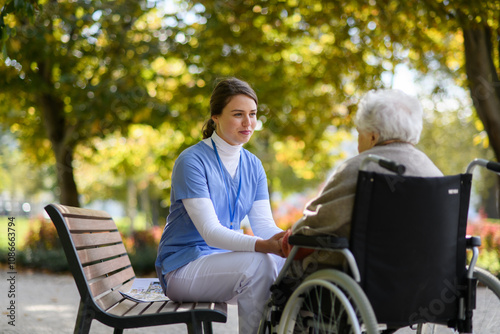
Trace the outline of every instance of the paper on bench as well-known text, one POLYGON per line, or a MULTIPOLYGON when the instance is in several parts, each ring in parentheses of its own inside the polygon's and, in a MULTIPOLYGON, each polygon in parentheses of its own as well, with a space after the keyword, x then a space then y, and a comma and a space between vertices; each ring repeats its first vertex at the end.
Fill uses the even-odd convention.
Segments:
POLYGON ((160 283, 158 278, 136 278, 133 282, 131 289, 127 292, 119 291, 123 296, 134 301, 139 302, 167 301, 170 300, 163 293, 160 283))

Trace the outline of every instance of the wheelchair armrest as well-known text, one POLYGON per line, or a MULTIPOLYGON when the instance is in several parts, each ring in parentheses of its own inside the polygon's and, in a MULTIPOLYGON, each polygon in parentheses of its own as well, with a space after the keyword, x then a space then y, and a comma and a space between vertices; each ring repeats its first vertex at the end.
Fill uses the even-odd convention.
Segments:
POLYGON ((479 246, 481 246, 481 238, 478 236, 471 236, 467 235, 466 238, 466 247, 467 249, 471 249, 473 254, 470 260, 469 267, 467 273, 467 277, 470 281, 474 279, 474 270, 476 263, 478 259, 479 251, 479 246))
POLYGON ((323 249, 343 249, 349 247, 349 243, 347 238, 341 237, 337 237, 329 235, 317 235, 313 236, 299 235, 290 235, 288 241, 290 245, 297 246, 306 248, 323 249))
POLYGON ((480 247, 481 245, 481 238, 478 236, 466 236, 466 248, 470 249, 471 248, 476 247, 480 247))

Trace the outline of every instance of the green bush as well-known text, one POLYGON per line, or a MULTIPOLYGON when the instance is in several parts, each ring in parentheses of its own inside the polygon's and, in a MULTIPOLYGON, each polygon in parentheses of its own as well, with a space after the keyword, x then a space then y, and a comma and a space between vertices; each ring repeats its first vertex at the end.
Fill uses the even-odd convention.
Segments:
POLYGON ((36 269, 43 269, 55 272, 60 272, 69 270, 66 258, 55 227, 50 221, 39 218, 30 221, 29 229, 24 242, 24 247, 17 253, 17 261, 18 265, 36 269))
POLYGON ((34 252, 32 248, 28 248, 20 252, 19 261, 19 265, 29 268, 47 270, 51 272, 64 272, 69 270, 68 264, 63 249, 55 249, 49 250, 35 251, 34 252))

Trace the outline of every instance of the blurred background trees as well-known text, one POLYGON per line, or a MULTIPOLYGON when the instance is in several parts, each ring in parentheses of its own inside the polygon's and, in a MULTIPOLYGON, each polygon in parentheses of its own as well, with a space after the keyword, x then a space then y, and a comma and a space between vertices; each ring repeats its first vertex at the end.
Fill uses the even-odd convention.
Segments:
MULTIPOLYGON (((201 139, 201 126, 209 114, 208 101, 215 80, 225 76, 236 76, 250 82, 259 96, 259 130, 247 147, 262 159, 268 174, 271 189, 278 199, 312 187, 314 193, 338 162, 356 154, 355 133, 352 129, 352 119, 359 99, 367 90, 387 87, 403 89, 420 98, 426 110, 426 128, 420 146, 446 174, 461 172, 474 156, 499 160, 500 154, 498 92, 498 1, 417 1, 375 0, 315 1, 311 0, 225 1, 42 1, 16 0, 3 4, 0 21, 3 51, 0 63, 0 115, 2 139, 1 167, 10 177, 3 176, 0 191, 12 194, 12 189, 21 187, 24 193, 35 192, 16 180, 25 176, 57 197, 59 202, 72 205, 86 205, 111 199, 119 200, 131 220, 142 212, 150 222, 164 221, 169 204, 170 174, 176 157, 184 149, 201 139), (24 174, 19 166, 30 166, 24 174), (4 146, 8 140, 16 144, 4 146)), ((484 199, 477 204, 495 215, 495 204, 486 204, 494 190, 485 186, 477 191, 484 199)))

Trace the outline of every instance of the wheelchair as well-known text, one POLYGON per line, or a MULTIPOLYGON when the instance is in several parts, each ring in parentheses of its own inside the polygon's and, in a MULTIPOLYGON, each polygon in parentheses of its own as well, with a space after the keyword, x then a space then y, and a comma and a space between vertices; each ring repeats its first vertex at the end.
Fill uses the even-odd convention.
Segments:
POLYGON ((500 282, 493 274, 475 266, 479 253, 480 237, 466 236, 466 230, 473 171, 477 165, 500 174, 500 164, 480 159, 472 161, 464 174, 428 178, 404 176, 404 166, 372 154, 363 161, 359 172, 349 240, 328 235, 311 236, 291 235, 289 241, 293 248, 273 287, 259 329, 259 334, 308 333, 500 333, 500 282), (300 247, 342 254, 345 265, 341 268, 323 268, 299 280, 287 274, 300 247), (365 171, 369 163, 376 163, 392 173, 380 173, 365 171))

